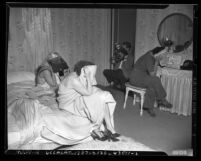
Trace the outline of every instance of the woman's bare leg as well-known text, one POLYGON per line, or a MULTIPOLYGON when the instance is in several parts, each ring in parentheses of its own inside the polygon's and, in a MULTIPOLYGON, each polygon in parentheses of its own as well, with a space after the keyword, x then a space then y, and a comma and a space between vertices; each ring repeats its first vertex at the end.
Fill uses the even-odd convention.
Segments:
POLYGON ((106 124, 107 129, 111 131, 113 133, 115 133, 114 127, 113 126, 111 120, 109 109, 108 104, 105 104, 105 115, 104 119, 106 124))

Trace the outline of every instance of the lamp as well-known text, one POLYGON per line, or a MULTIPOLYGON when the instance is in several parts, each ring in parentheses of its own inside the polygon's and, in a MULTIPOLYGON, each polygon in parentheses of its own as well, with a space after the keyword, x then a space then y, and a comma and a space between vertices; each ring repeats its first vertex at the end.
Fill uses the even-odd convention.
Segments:
POLYGON ((173 45, 173 41, 171 40, 167 37, 163 40, 163 45, 166 47, 168 47, 168 51, 169 51, 171 46, 173 45))

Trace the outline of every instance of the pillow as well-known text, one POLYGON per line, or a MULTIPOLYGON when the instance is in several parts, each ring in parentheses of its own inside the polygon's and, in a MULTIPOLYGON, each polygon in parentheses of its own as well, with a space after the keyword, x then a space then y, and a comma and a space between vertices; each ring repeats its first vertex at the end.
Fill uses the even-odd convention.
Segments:
POLYGON ((18 71, 20 72, 8 72, 7 75, 7 84, 8 84, 24 81, 35 81, 35 74, 30 72, 22 71, 18 71))
POLYGON ((171 68, 180 69, 180 67, 182 63, 182 56, 180 55, 170 54, 165 55, 163 58, 162 58, 160 62, 161 66, 163 66, 171 68))

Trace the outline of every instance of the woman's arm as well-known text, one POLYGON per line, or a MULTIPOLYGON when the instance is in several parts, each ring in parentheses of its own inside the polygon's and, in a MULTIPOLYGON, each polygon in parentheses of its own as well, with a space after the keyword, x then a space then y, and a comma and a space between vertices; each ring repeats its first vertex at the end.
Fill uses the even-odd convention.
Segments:
POLYGON ((64 80, 65 77, 68 76, 69 72, 70 74, 70 69, 64 69, 64 75, 63 76, 59 76, 59 77, 61 81, 64 80))
POLYGON ((152 76, 156 76, 157 72, 157 69, 159 64, 159 60, 157 59, 155 59, 154 67, 154 71, 152 72, 150 72, 151 77, 152 76))
POLYGON ((91 95, 92 93, 92 87, 89 82, 89 86, 88 84, 86 88, 83 84, 82 86, 81 82, 77 79, 70 80, 73 82, 71 82, 72 88, 76 90, 76 91, 82 95, 87 96, 91 95))
POLYGON ((56 79, 54 75, 51 74, 49 70, 44 70, 42 74, 45 80, 51 88, 56 89, 57 87, 56 79))
POLYGON ((78 77, 73 77, 75 76, 71 77, 71 76, 65 80, 67 81, 64 82, 64 86, 68 86, 70 83, 71 88, 75 89, 76 91, 82 95, 83 95, 87 96, 92 94, 93 92, 93 88, 92 83, 90 78, 91 74, 92 73, 89 72, 85 73, 86 78, 82 77, 79 78, 83 78, 83 81, 86 81, 86 85, 82 84, 80 80, 79 81, 78 77), (84 80, 85 79, 87 80, 84 80))

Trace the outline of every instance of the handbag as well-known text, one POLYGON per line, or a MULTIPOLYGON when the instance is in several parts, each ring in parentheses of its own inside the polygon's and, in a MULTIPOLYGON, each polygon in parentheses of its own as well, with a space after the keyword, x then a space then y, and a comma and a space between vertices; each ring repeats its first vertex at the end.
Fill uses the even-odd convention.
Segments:
POLYGON ((185 70, 193 70, 193 61, 191 60, 185 60, 182 66, 180 66, 180 69, 185 70))

